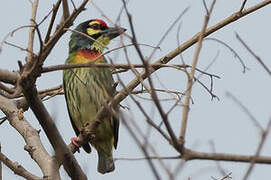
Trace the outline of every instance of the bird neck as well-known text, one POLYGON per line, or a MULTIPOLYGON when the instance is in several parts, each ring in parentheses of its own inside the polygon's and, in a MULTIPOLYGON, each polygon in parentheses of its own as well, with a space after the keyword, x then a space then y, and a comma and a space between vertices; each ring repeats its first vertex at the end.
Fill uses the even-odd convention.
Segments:
POLYGON ((89 62, 98 63, 105 62, 104 58, 102 54, 103 53, 98 52, 97 50, 85 49, 80 49, 75 52, 75 56, 76 57, 72 58, 72 63, 85 63, 89 62))

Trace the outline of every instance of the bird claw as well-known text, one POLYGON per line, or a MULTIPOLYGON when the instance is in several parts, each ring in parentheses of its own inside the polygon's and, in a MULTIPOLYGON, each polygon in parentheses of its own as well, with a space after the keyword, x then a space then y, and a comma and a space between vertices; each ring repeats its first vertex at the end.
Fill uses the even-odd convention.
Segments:
POLYGON ((72 138, 71 139, 71 143, 77 147, 79 148, 81 146, 76 142, 78 141, 78 137, 74 137, 72 138))

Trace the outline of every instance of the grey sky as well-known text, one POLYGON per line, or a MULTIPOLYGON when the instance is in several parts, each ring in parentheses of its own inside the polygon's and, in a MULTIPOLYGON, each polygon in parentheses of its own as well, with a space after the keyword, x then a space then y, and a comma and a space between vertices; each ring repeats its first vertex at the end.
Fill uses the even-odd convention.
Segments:
MULTIPOLYGON (((218 31, 210 36, 222 40, 236 50, 250 70, 242 74, 242 66, 230 51, 218 43, 211 41, 205 41, 200 55, 198 68, 204 69, 213 59, 219 53, 217 60, 208 71, 222 77, 214 80, 214 92, 220 99, 211 101, 210 95, 199 84, 195 84, 192 94, 195 102, 191 107, 188 124, 186 146, 199 151, 211 152, 209 140, 214 141, 217 152, 249 155, 255 153, 260 137, 259 132, 245 113, 229 98, 224 93, 229 92, 238 98, 251 112, 264 128, 271 117, 270 106, 271 78, 258 63, 244 48, 234 35, 236 31, 262 60, 270 67, 270 33, 271 29, 270 18, 271 7, 270 5, 218 31)), ((182 22, 180 36, 182 43, 201 30, 205 11, 202 2, 198 0, 167 1, 155 0, 138 0, 129 2, 128 7, 132 15, 138 42, 155 46, 172 23, 186 7, 191 7, 181 20, 182 22)), ((97 158, 96 150, 89 155, 82 151, 75 156, 86 172, 90 179, 150 179, 154 178, 146 161, 116 161, 116 171, 107 175, 101 175, 96 172, 97 158)), ((19 162, 31 172, 41 176, 39 169, 23 148, 25 144, 20 136, 7 122, 0 126, 0 141, 2 145, 2 150, 11 160, 19 162)), ((24 1, 2 1, 0 8, 0 15, 1 23, 0 40, 12 29, 29 23, 31 12, 31 4, 26 0, 24 1)), ((53 116, 65 142, 69 143, 74 134, 70 124, 63 96, 59 96, 45 103, 52 116, 53 116)), ((177 179, 211 179, 211 176, 221 177, 214 161, 200 161, 196 160, 187 163, 184 169, 179 175, 177 179)), ((184 91, 186 86, 185 74, 179 71, 170 69, 162 69, 152 76, 155 81, 155 88, 163 87, 157 79, 170 90, 177 90, 184 91)), ((122 124, 118 148, 114 153, 114 157, 125 157, 130 158, 143 157, 143 155, 122 124)), ((239 9, 243 0, 217 0, 209 25, 213 25, 239 9)), ((24 61, 25 53, 12 47, 5 45, 0 55, 0 67, 5 69, 18 70, 17 60, 24 61)), ((63 64, 68 54, 68 44, 70 33, 66 33, 56 46, 46 61, 45 65, 63 64)), ((161 156, 173 156, 177 154, 155 131, 151 131, 150 142, 161 156)), ((115 21, 122 5, 121 1, 106 1, 96 0, 95 2, 109 18, 115 21)), ((62 82, 62 71, 44 74, 37 82, 38 88, 41 89, 58 85, 62 82)), ((152 61, 174 49, 177 45, 176 37, 177 31, 177 26, 175 26, 160 47, 161 51, 157 51, 152 61)), ((146 122, 143 116, 129 98, 121 104, 129 106, 132 111, 123 110, 126 115, 134 119, 146 133, 146 122)), ((233 179, 241 179, 249 164, 222 162, 221 164, 228 172, 232 172, 233 179)), ((105 18, 89 3, 86 10, 75 20, 75 26, 83 21, 94 18, 105 18)), ((267 180, 270 176, 270 166, 257 164, 250 178, 255 179, 267 180)), ((26 48, 28 36, 28 29, 23 29, 7 40, 26 48)), ((169 117, 175 132, 179 134, 181 122, 182 108, 178 107, 171 113, 169 117)), ((41 0, 38 11, 38 22, 49 12, 53 2, 41 0)), ((152 103, 139 99, 147 112, 153 115, 155 122, 160 122, 160 118, 152 103)), ((195 50, 194 46, 182 53, 187 64, 191 63, 195 50)), ((30 110, 25 113, 27 120, 37 129, 41 128, 30 110)), ((21 179, 5 166, 2 179, 21 179)), ((119 54, 113 53, 109 55, 117 63, 126 63, 123 51, 119 54)), ((133 63, 141 63, 133 48, 128 48, 130 59, 133 63)), ((121 26, 127 28, 127 33, 132 34, 126 17, 123 13, 121 20, 121 26)), ((174 169, 180 160, 164 160, 169 169, 174 169)), ((270 155, 271 142, 268 137, 262 155, 270 155)), ((125 73, 121 75, 125 83, 134 77, 132 73, 125 73)), ((48 150, 53 152, 42 130, 41 136, 48 150)), ((153 49, 147 47, 142 47, 144 56, 148 56, 153 49)), ((159 164, 154 160, 164 179, 168 179, 159 164)), ((120 39, 113 40, 109 47, 117 47, 120 39)), ((201 79, 208 86, 211 80, 203 75, 201 79)), ((256 0, 247 2, 247 8, 261 1, 256 0)), ((167 111, 172 103, 163 102, 163 106, 167 111)), ((181 58, 177 57, 170 63, 181 63, 181 58)), ((46 31, 47 22, 41 27, 42 33, 46 31)), ((163 99, 171 96, 161 95, 163 99)))

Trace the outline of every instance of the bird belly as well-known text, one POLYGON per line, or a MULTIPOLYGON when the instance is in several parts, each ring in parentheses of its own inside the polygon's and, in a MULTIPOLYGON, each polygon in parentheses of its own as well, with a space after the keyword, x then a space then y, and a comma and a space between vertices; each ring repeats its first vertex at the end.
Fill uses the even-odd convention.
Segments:
MULTIPOLYGON (((101 69, 95 68, 79 68, 71 70, 65 70, 64 74, 70 76, 65 84, 66 99, 71 118, 79 131, 83 127, 86 122, 90 123, 94 121, 98 111, 110 97, 106 88, 106 84, 107 83, 103 82, 104 78, 101 69)), ((95 141, 94 144, 95 148, 107 150, 112 149, 113 139, 113 131, 110 120, 110 117, 103 119, 103 120, 96 131, 95 141)))

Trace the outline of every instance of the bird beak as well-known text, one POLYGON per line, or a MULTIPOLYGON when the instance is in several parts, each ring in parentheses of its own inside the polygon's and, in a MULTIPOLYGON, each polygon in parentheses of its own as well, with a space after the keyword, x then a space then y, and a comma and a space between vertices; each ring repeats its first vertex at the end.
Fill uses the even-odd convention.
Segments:
POLYGON ((111 38, 109 39, 111 40, 115 38, 126 31, 126 30, 125 28, 117 27, 109 27, 109 28, 101 32, 103 35, 104 36, 111 38))

